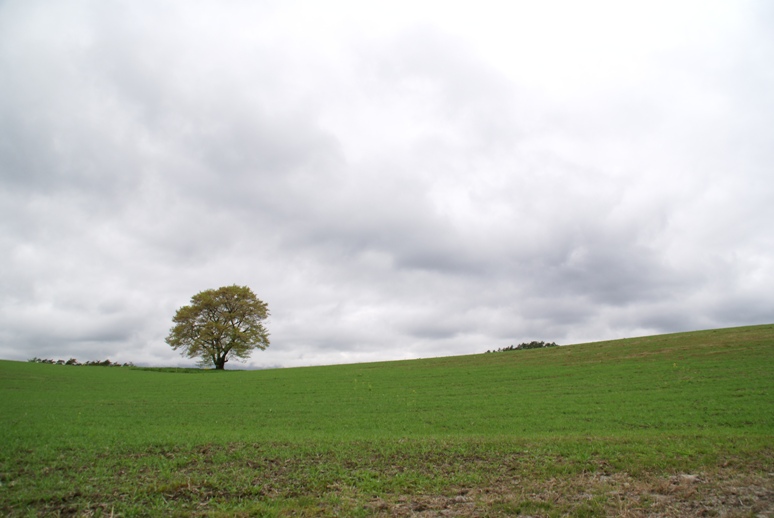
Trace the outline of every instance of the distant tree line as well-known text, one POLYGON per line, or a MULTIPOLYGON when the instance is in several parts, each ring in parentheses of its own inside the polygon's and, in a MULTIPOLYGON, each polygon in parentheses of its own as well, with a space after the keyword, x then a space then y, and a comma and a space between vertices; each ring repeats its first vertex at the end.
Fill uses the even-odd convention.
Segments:
POLYGON ((487 353, 500 352, 521 350, 532 349, 544 348, 549 347, 556 347, 559 345, 554 342, 549 343, 542 341, 534 341, 527 343, 522 343, 516 346, 512 345, 492 351, 488 350, 486 351, 487 353))
POLYGON ((73 357, 66 361, 61 359, 57 360, 49 359, 43 359, 35 357, 27 361, 32 363, 51 364, 61 365, 90 366, 126 367, 132 367, 135 365, 131 362, 127 363, 112 362, 108 359, 101 361, 97 360, 91 361, 87 361, 82 363, 73 357))

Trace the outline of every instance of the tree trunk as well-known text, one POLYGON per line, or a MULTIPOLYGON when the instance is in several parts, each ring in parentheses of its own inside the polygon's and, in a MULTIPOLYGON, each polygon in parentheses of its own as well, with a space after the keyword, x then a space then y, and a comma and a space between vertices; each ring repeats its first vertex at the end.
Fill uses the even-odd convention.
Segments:
POLYGON ((224 370, 226 361, 225 357, 220 357, 215 359, 215 369, 218 370, 224 370))

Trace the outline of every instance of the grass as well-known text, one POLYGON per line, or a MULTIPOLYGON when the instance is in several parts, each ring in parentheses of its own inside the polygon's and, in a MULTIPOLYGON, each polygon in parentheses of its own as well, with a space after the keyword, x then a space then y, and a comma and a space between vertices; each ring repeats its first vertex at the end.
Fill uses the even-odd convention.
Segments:
POLYGON ((602 342, 565 347, 409 361, 257 371, 211 371, 63 366, 0 361, 0 514, 15 516, 43 514, 137 516, 196 515, 225 516, 457 514, 483 516, 581 516, 718 513, 743 516, 774 511, 774 324, 602 342))

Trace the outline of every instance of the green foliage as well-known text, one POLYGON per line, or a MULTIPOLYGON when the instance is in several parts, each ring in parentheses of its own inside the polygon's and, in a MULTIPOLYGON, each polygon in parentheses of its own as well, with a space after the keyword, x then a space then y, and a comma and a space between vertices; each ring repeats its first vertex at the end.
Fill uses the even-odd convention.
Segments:
POLYGON ((135 366, 129 362, 122 363, 112 362, 108 359, 100 361, 100 360, 87 361, 83 363, 74 358, 71 358, 66 361, 61 359, 57 360, 49 359, 43 359, 35 357, 27 361, 31 363, 37 363, 50 364, 74 366, 100 366, 123 367, 130 367, 135 366))
POLYGON ((213 290, 205 290, 193 296, 190 305, 181 307, 173 318, 174 325, 165 341, 175 350, 179 349, 190 358, 201 358, 202 365, 212 365, 217 369, 222 370, 230 359, 247 359, 255 348, 265 350, 269 345, 268 333, 263 324, 269 313, 267 304, 257 298, 250 288, 233 285, 213 290))
POLYGON ((521 350, 534 349, 544 348, 551 347, 558 347, 558 343, 552 342, 548 343, 543 341, 534 341, 527 343, 522 343, 516 346, 511 345, 503 348, 498 349, 494 351, 487 351, 487 353, 494 352, 500 352, 521 350))
MULTIPOLYGON (((730 480, 735 492, 747 487, 772 487, 774 468, 774 326, 770 325, 603 342, 526 351, 520 354, 488 354, 395 362, 255 371, 211 371, 176 369, 73 369, 37 363, 0 362, 0 515, 10 515, 239 515, 407 515, 423 511, 490 509, 492 514, 583 515, 660 514, 679 507, 670 495, 680 495, 679 473, 696 473, 730 480), (659 497, 649 502, 627 499, 625 486, 659 497)), ((689 490, 725 494, 710 483, 689 490)))

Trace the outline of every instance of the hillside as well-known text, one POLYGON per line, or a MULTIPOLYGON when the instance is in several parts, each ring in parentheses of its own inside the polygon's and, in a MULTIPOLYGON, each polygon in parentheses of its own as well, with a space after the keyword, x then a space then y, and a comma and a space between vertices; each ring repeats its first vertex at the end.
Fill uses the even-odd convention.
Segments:
MULTIPOLYGON (((233 490, 248 491, 256 509, 282 511, 281 501, 296 510, 297 502, 285 487, 263 480, 276 469, 264 461, 269 457, 288 462, 287 469, 307 485, 298 490, 316 503, 342 497, 343 488, 332 487, 345 481, 355 509, 376 493, 392 511, 401 495, 444 494, 503 483, 502 459, 511 459, 513 474, 533 472, 538 482, 562 474, 573 478, 587 473, 667 478, 683 471, 718 470, 724 466, 764 474, 763 493, 771 495, 772 445, 774 432, 774 324, 627 339, 542 349, 394 362, 254 371, 153 370, 119 367, 79 367, 0 361, 0 483, 0 510, 9 515, 26 508, 51 511, 95 509, 91 500, 108 502, 128 513, 145 505, 174 510, 211 501, 218 493, 210 480, 207 499, 192 492, 173 505, 164 497, 167 483, 177 495, 179 481, 220 479, 214 471, 226 470, 234 476, 220 499, 226 508, 235 509, 233 490), (116 470, 149 474, 140 496, 127 496, 123 483, 109 475, 116 470), (69 483, 88 475, 92 492, 78 488, 76 497, 69 483), (274 504, 260 496, 271 489, 274 504), (325 459, 324 468, 311 459, 325 459)), ((544 512, 571 509, 574 503, 552 504, 544 512)))

